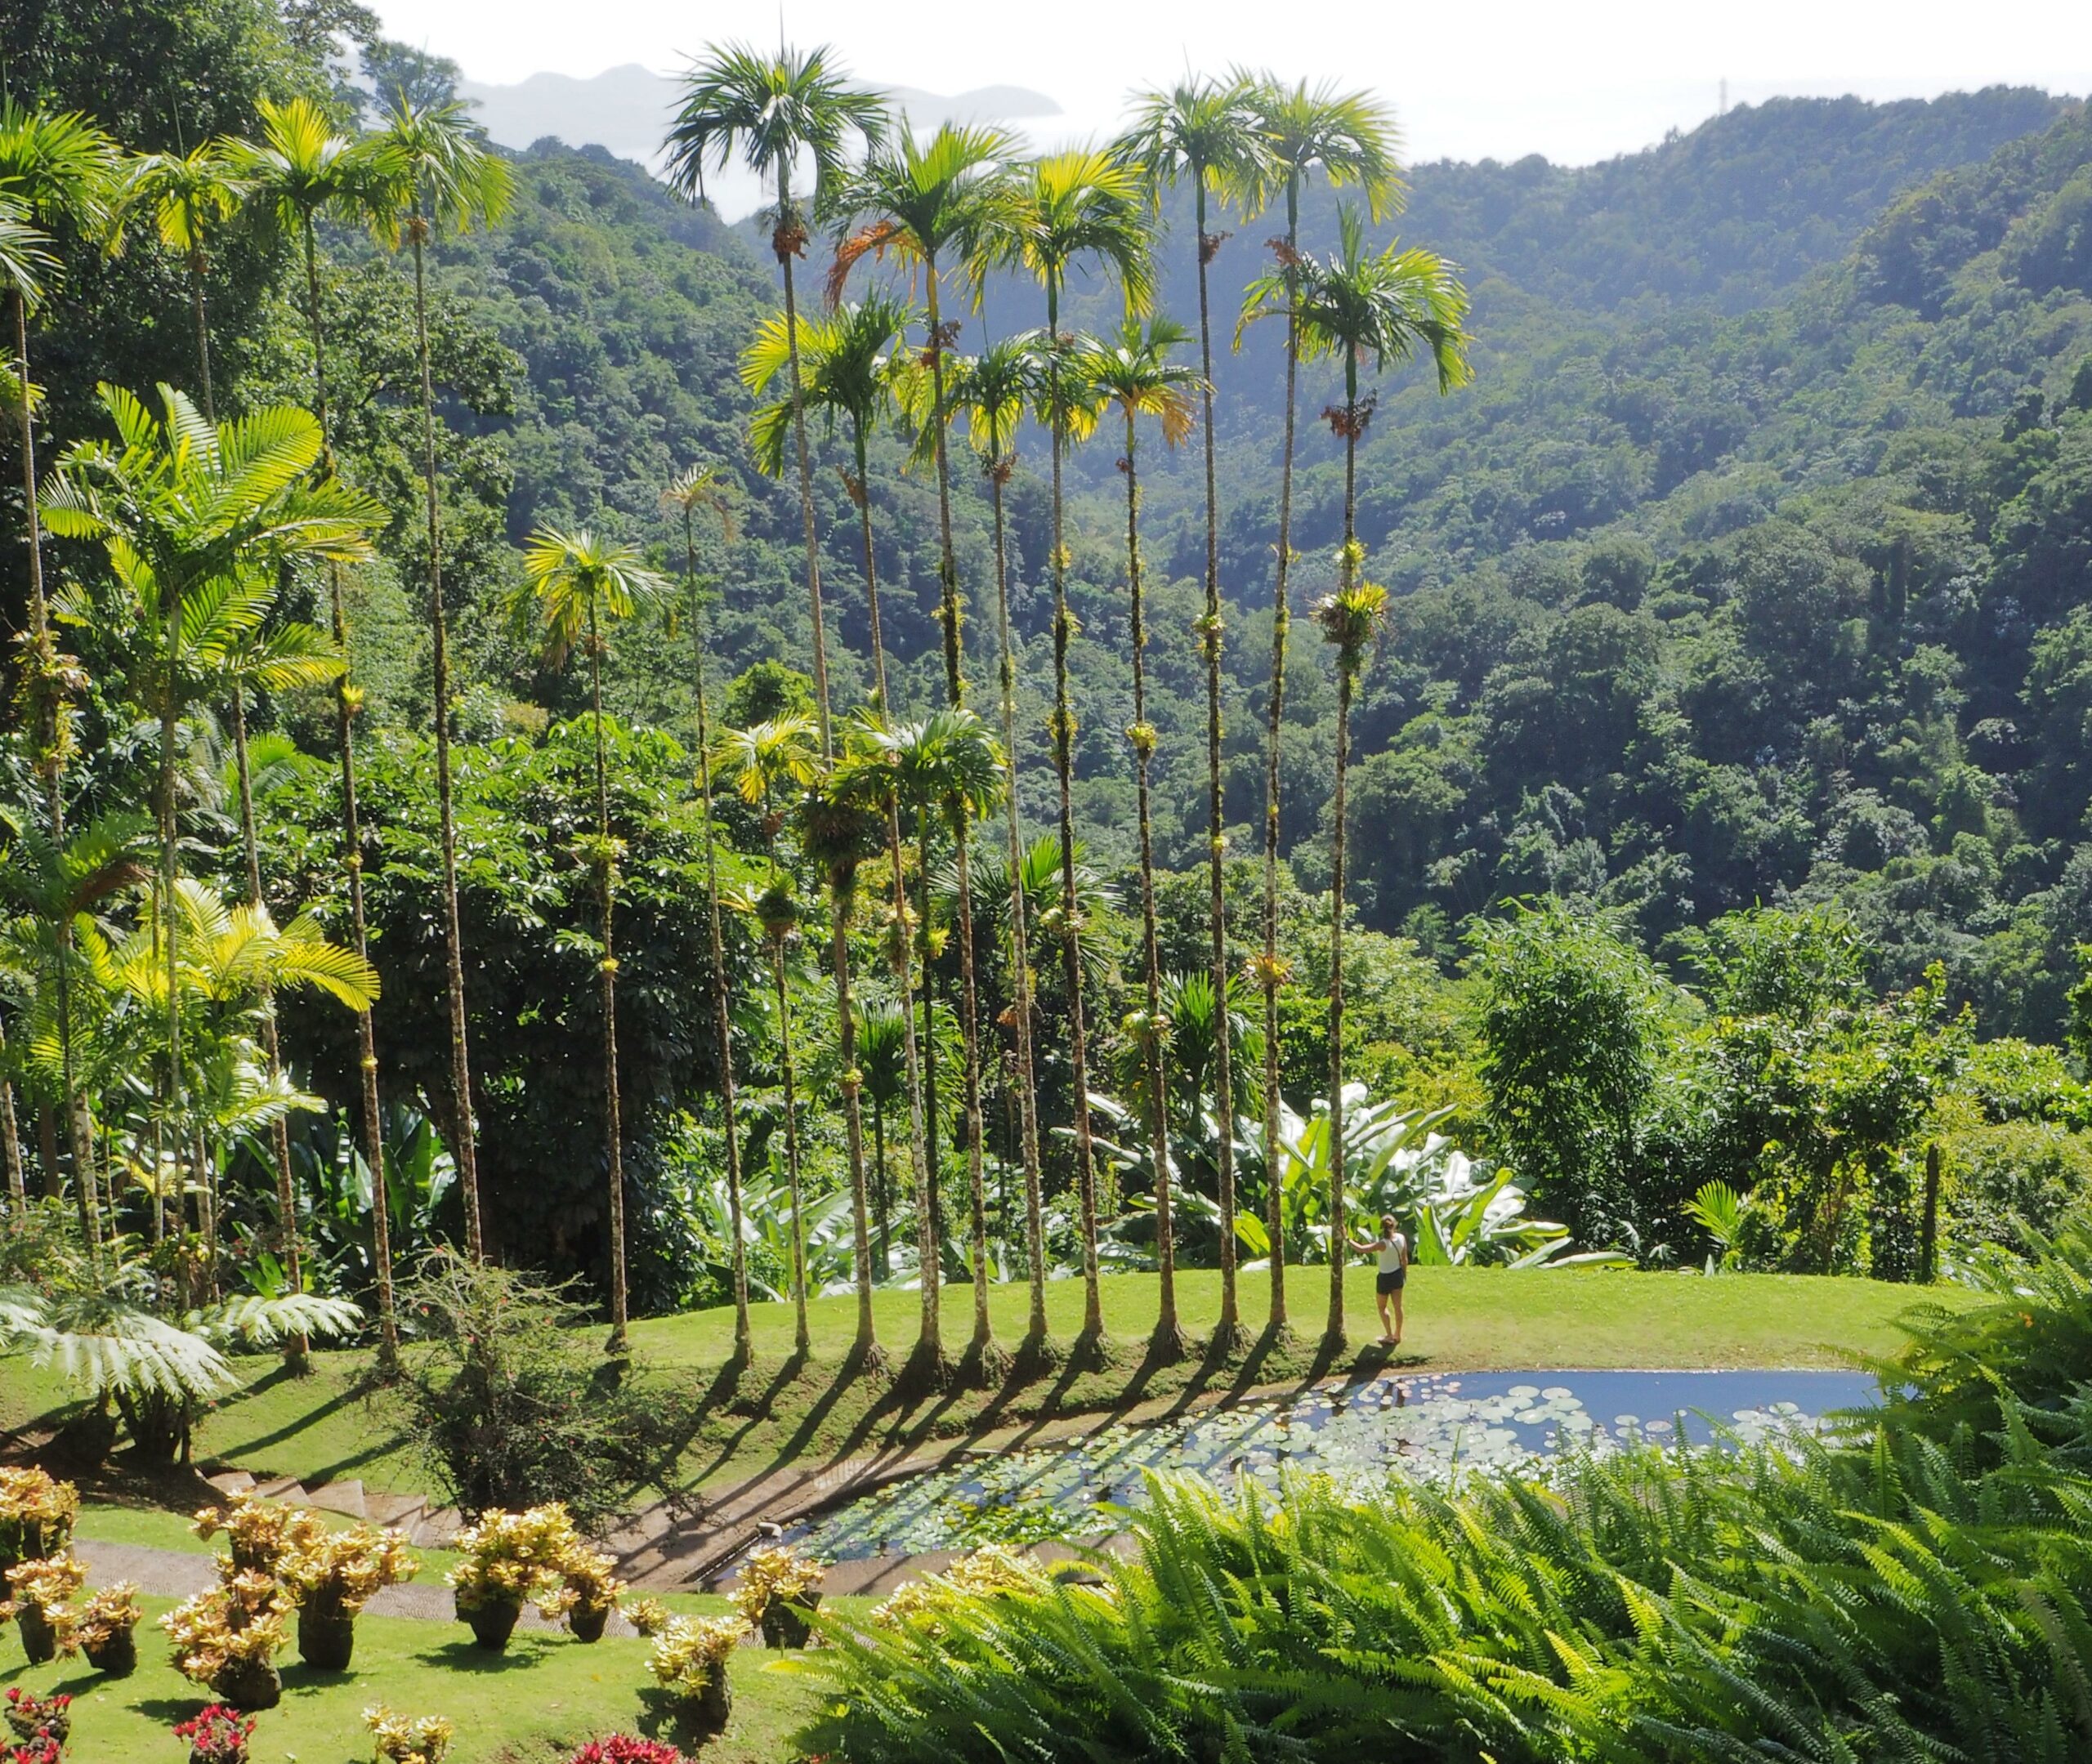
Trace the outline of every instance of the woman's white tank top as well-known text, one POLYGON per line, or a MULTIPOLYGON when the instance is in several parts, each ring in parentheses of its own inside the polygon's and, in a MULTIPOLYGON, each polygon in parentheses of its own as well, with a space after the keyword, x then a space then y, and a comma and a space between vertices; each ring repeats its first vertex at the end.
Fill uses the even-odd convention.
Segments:
POLYGON ((1403 1266, 1402 1253, 1404 1240, 1401 1234, 1397 1233, 1386 1246, 1379 1249, 1378 1259, 1379 1271, 1382 1274, 1399 1271, 1403 1266))

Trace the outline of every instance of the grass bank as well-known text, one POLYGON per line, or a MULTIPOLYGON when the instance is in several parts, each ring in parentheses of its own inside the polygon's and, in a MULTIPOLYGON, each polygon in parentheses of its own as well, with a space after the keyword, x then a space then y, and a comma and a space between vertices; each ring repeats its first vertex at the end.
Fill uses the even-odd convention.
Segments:
MULTIPOLYGON (((1394 1355, 1368 1345, 1333 1363, 1321 1356, 1316 1337, 1327 1302, 1326 1270, 1311 1266, 1290 1271, 1293 1336, 1265 1334, 1267 1280, 1245 1275, 1241 1288, 1248 1343, 1236 1353, 1162 1363, 1142 1351, 1158 1307, 1154 1275, 1115 1275, 1102 1288, 1112 1351, 1102 1363, 941 1388, 902 1390, 891 1378, 844 1369, 855 1326, 855 1299, 846 1294, 812 1303, 813 1354, 795 1360, 789 1305, 756 1307, 753 1363, 730 1373, 733 1315, 726 1309, 640 1321, 633 1327, 635 1351, 688 1421, 679 1479, 684 1487, 715 1488, 780 1466, 976 1439, 991 1444, 1071 1416, 1120 1413, 1392 1363, 1430 1370, 1831 1366, 1897 1348, 1896 1319, 1920 1297, 1952 1305, 1964 1297, 1959 1288, 1914 1289, 1864 1280, 1759 1275, 1424 1269, 1411 1276, 1407 1339, 1394 1355)), ((392 1397, 364 1387, 364 1354, 321 1354, 311 1374, 293 1378, 270 1360, 251 1360, 252 1382, 213 1407, 197 1429, 196 1453, 262 1474, 296 1476, 309 1486, 354 1476, 378 1489, 421 1489, 430 1480, 412 1453, 392 1397)), ((16 1426, 66 1401, 62 1385, 18 1359, 7 1363, 0 1422, 16 1426)), ((878 1332, 897 1362, 914 1341, 919 1296, 895 1289, 876 1295, 878 1332)), ((1196 1270, 1179 1276, 1180 1308, 1195 1337, 1218 1315, 1218 1275, 1196 1270)), ((1377 1335, 1370 1269, 1360 1267, 1346 1283, 1348 1324, 1354 1345, 1377 1335)), ((1080 1327, 1083 1293, 1078 1281, 1048 1287, 1049 1322, 1064 1345, 1080 1327)), ((1026 1289, 1009 1284, 991 1294, 992 1318, 1004 1344, 1017 1341, 1026 1318, 1026 1289)), ((947 1346, 963 1348, 971 1328, 971 1288, 949 1288, 944 1302, 947 1346)))

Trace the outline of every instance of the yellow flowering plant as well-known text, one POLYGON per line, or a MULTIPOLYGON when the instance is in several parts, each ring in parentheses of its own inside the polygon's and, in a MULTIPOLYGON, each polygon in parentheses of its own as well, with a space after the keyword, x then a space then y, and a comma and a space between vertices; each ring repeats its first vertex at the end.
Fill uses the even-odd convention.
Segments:
POLYGON ((640 1636, 650 1638, 658 1635, 674 1620, 673 1614, 659 1599, 643 1597, 620 1607, 621 1614, 640 1636))
POLYGON ((458 1534, 453 1546, 463 1559, 447 1576, 462 1612, 495 1605, 520 1605, 534 1600, 557 1604, 565 1584, 564 1567, 581 1543, 565 1507, 555 1502, 518 1513, 491 1512, 458 1534))
POLYGON ((191 1598, 161 1618, 161 1627, 171 1639, 173 1664, 186 1677, 216 1688, 230 1666, 269 1666, 285 1643, 285 1605, 280 1588, 270 1576, 252 1570, 238 1572, 218 1588, 191 1598))
POLYGON ((125 1582, 94 1591, 81 1605, 73 1632, 80 1647, 92 1654, 105 1647, 119 1635, 134 1628, 142 1616, 135 1583, 125 1582))
POLYGON ((86 1568, 67 1550, 51 1556, 16 1563, 7 1570, 6 1579, 11 1597, 0 1609, 0 1617, 23 1619, 26 1633, 30 1623, 41 1623, 57 1654, 69 1655, 77 1650, 76 1628, 79 1615, 71 1603, 86 1582, 86 1568))
POLYGON ((52 1556, 64 1549, 70 1538, 79 1507, 77 1488, 71 1483, 57 1480, 40 1469, 0 1467, 0 1570, 22 1561, 52 1556))
POLYGON ((360 1523, 337 1534, 318 1530, 289 1544, 277 1562, 277 1576, 291 1605, 329 1616, 354 1616, 380 1588, 412 1579, 420 1565, 401 1537, 360 1523))
POLYGON ((753 1628, 760 1628, 779 1606, 810 1606, 817 1600, 818 1590, 825 1573, 825 1567, 789 1545, 764 1546, 752 1551, 741 1565, 732 1600, 742 1619, 753 1628))
POLYGON ((407 1717, 380 1704, 364 1710, 363 1720, 373 1735, 373 1756, 378 1764, 442 1764, 455 1734, 452 1722, 440 1716, 407 1717))
POLYGON ((942 1614, 965 1600, 1036 1589, 1046 1578, 1044 1565, 1032 1552, 994 1543, 958 1560, 944 1573, 903 1584, 873 1610, 873 1622, 885 1628, 913 1627, 933 1635, 941 1625, 942 1614))
POLYGON ((655 1637, 649 1668, 658 1683, 677 1695, 693 1699, 700 1698, 713 1689, 733 1651, 751 1632, 751 1626, 743 1619, 735 1616, 714 1618, 675 1617, 655 1637))
POLYGON ((304 1509, 287 1507, 244 1493, 230 1496, 223 1506, 203 1508, 194 1515, 191 1528, 196 1536, 208 1542, 222 1530, 227 1540, 230 1557, 219 1557, 221 1578, 229 1581, 238 1573, 249 1570, 272 1574, 287 1552, 306 1547, 327 1534, 315 1515, 304 1509))

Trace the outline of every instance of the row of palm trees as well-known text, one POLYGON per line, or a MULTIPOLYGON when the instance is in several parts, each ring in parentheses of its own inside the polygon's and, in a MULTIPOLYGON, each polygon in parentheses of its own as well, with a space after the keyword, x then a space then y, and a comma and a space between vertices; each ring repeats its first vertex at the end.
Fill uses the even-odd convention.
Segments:
MULTIPOLYGON (((1157 942, 1148 773, 1159 737, 1147 717, 1137 440, 1146 418, 1173 445, 1203 422, 1206 529, 1204 614, 1197 626, 1207 677, 1210 976, 1218 998, 1227 997, 1221 783, 1223 638, 1209 266, 1223 237, 1209 230, 1209 204, 1250 217, 1282 191, 1289 222, 1275 270, 1252 287, 1240 323, 1277 315, 1286 319, 1287 396, 1271 688, 1263 956, 1267 1145, 1276 1144, 1278 740, 1286 660, 1294 417, 1299 363, 1333 357, 1344 371, 1345 400, 1327 413, 1347 452, 1345 526, 1336 590, 1316 610, 1338 653, 1337 858, 1330 922, 1333 960, 1341 975, 1343 781, 1351 689, 1377 632, 1386 596, 1364 579, 1355 526, 1357 446, 1374 409, 1361 373, 1428 354, 1442 391, 1465 379, 1464 294, 1450 267, 1424 250, 1369 250, 1358 217, 1346 210, 1336 250, 1321 259, 1299 248, 1300 197, 1309 177, 1357 188, 1377 219, 1400 199, 1391 119, 1370 97, 1241 75, 1187 80, 1139 99, 1133 127, 1117 143, 1026 160, 1001 131, 949 124, 922 136, 854 86, 829 52, 728 47, 692 66, 666 141, 670 181, 701 199, 707 173, 739 163, 775 194, 765 217, 783 285, 783 308, 746 353, 743 377, 760 399, 750 437, 758 467, 779 476, 796 464, 804 537, 819 749, 796 782, 818 797, 897 752, 891 733, 838 753, 834 739, 807 419, 810 409, 847 427, 856 471, 845 476, 860 516, 875 688, 870 730, 892 731, 878 601, 867 439, 882 419, 896 418, 936 476, 946 719, 967 718, 963 593, 953 546, 949 428, 964 418, 994 514, 1003 764, 1014 763, 1017 734, 1003 496, 1027 421, 1044 430, 1050 458, 1054 697, 1049 726, 1057 790, 1062 955, 1085 1296, 1084 1341, 1101 1340, 1096 1154, 1086 1105, 1090 1058, 1072 797, 1075 715, 1070 693, 1065 456, 1115 409, 1122 422, 1138 819, 1145 1004, 1124 1025, 1142 1054, 1162 1292, 1156 1346, 1179 1352, 1164 1054, 1168 1035, 1157 942), (1198 367, 1172 359, 1190 333, 1154 315, 1156 222, 1164 190, 1191 186, 1199 296, 1198 367), (943 304, 954 287, 977 308, 984 282, 998 273, 1029 277, 1043 294, 1046 325, 958 357, 943 304), (1103 272, 1124 293, 1124 324, 1102 339, 1064 333, 1060 314, 1071 275, 1103 272), (825 315, 801 313, 796 266, 822 223, 835 232, 825 315), (884 261, 910 285, 847 297, 859 266, 884 261)), ((1007 918, 1032 1296, 1025 1352, 1046 1351, 1038 1120, 1021 825, 1014 789, 1003 788, 1012 883, 1007 918)), ((924 1229, 935 1215, 933 1044, 914 1034, 897 790, 887 789, 887 846, 895 878, 895 967, 906 1031, 910 1145, 924 1229)), ((980 1037, 969 900, 959 902, 963 1142, 975 1211, 976 1359, 998 1353, 988 1325, 981 1181, 980 1037)), ((861 1246, 866 1214, 847 949, 838 913, 833 958, 852 1193, 861 1246)), ((1232 1146, 1218 1135, 1223 1338, 1238 1333, 1232 1146)), ((933 1245, 924 1245, 922 1352, 940 1360, 933 1245)), ((965 890, 968 819, 993 803, 952 794, 947 815, 965 890)), ((1215 1094, 1232 1096, 1228 1012, 1215 1011, 1215 1094)), ((869 1259, 860 1254, 858 1355, 874 1356, 869 1259)), ((1272 1319, 1285 1320, 1283 1244, 1273 1183, 1272 1319)), ((1341 980, 1331 995, 1332 1095, 1341 1096, 1341 980)), ((1343 1336, 1341 1263, 1333 1259, 1329 1333, 1343 1336)), ((794 1271, 805 1347, 803 1268, 794 1271)), ((1331 1177, 1341 1231, 1341 1162, 1331 1177)))
MULTIPOLYGON (((221 471, 251 441, 273 471, 318 474, 315 492, 336 502, 326 541, 286 546, 242 531, 199 535, 178 568, 172 552, 146 559, 150 574, 124 583, 165 629, 159 813, 161 924, 169 976, 179 967, 172 750, 185 623, 199 595, 295 554, 318 560, 329 576, 332 645, 305 644, 308 660, 333 681, 353 954, 367 959, 352 724, 361 697, 346 663, 351 648, 342 569, 359 558, 382 511, 355 501, 335 478, 318 239, 322 222, 355 224, 411 258, 422 427, 427 610, 435 664, 432 717, 437 760, 454 1101, 453 1140, 472 1254, 483 1253, 457 900, 455 839, 447 707, 450 693, 427 297, 427 248, 439 233, 494 223, 509 199, 510 171, 454 102, 418 108, 402 100, 376 132, 351 140, 312 100, 262 105, 257 140, 212 139, 186 153, 129 156, 89 120, 77 114, 0 106, 0 269, 13 322, 13 377, 27 528, 30 621, 25 669, 37 769, 45 784, 48 837, 63 840, 71 701, 83 685, 76 665, 57 650, 45 587, 42 512, 51 493, 37 478, 29 318, 60 264, 60 239, 84 250, 114 246, 126 229, 142 224, 186 260, 203 408, 171 400, 159 444, 141 407, 105 397, 124 443, 120 460, 78 449, 57 480, 65 536, 104 539, 117 560, 119 535, 106 511, 87 507, 95 481, 135 468, 150 476, 156 444, 175 475, 208 456, 221 471), (226 228, 241 221, 279 233, 302 257, 312 361, 316 458, 290 467, 284 435, 293 413, 271 411, 217 434, 206 284, 210 253, 226 228)), ((381 1352, 389 1360, 397 1342, 391 1288, 374 1026, 368 999, 358 1008, 363 1149, 374 1179, 381 1352)), ((297 1256, 287 1140, 276 1135, 284 1257, 295 1277, 297 1256)), ((180 1014, 169 1006, 165 1105, 177 1119, 183 1105, 180 1014)), ((281 1073, 272 1013, 266 1016, 271 1071, 281 1073)), ((253 685, 307 683, 279 669, 253 685)), ((69 1078, 65 1115, 70 1123, 83 1115, 69 1078)), ((88 1168, 75 1132, 74 1168, 88 1168)), ((174 498, 177 489, 163 480, 154 493, 174 498)))

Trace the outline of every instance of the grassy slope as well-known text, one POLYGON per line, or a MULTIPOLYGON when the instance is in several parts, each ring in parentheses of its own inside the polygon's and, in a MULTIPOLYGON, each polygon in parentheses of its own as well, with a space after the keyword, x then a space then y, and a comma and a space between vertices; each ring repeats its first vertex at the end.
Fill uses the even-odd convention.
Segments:
MULTIPOLYGON (((1288 1285, 1298 1339, 1221 1364, 1144 1364, 1138 1350, 1156 1313, 1155 1277, 1121 1275, 1104 1283, 1106 1323, 1120 1350, 1108 1365, 1075 1376, 904 1399, 884 1380, 838 1375, 854 1325, 854 1301, 847 1296, 814 1302, 815 1359, 803 1369, 788 1364, 793 1316, 789 1305, 757 1307, 755 1366, 732 1387, 718 1377, 732 1341, 730 1311, 641 1321, 633 1330, 639 1355, 696 1402, 696 1418, 683 1471, 688 1480, 716 1485, 786 1461, 893 1445, 918 1445, 1062 1414, 1116 1410, 1134 1402, 1288 1382, 1334 1369, 1315 1360, 1313 1336, 1326 1307, 1326 1270, 1293 1269, 1288 1285)), ((1908 1289, 1862 1280, 1609 1271, 1513 1274, 1499 1271, 1431 1268, 1413 1275, 1402 1362, 1437 1370, 1826 1364, 1894 1348, 1894 1320, 1919 1297, 1908 1289)), ((388 1403, 351 1394, 362 1355, 324 1355, 315 1376, 296 1379, 257 1360, 254 1382, 216 1408, 198 1429, 197 1454, 317 1483, 354 1476, 376 1488, 421 1489, 428 1479, 405 1447, 388 1403)), ((58 1382, 13 1360, 0 1395, 0 1423, 18 1422, 64 1400, 58 1382)), ((882 1340, 903 1351, 914 1337, 918 1295, 901 1290, 879 1293, 876 1309, 882 1340)), ((1218 1310, 1218 1275, 1197 1271, 1180 1276, 1181 1309, 1193 1329, 1209 1327, 1218 1310)), ((1358 1268, 1347 1283, 1348 1320, 1354 1343, 1376 1335, 1370 1269, 1358 1268)), ((1064 1342, 1080 1326, 1080 1284, 1065 1280, 1048 1288, 1049 1318, 1064 1342)), ((990 1295, 998 1332, 1007 1343, 1022 1332, 1026 1291, 1011 1284, 990 1295)), ((947 1345, 963 1346, 971 1327, 970 1289, 953 1288, 944 1297, 947 1345)), ((1262 1329, 1267 1286, 1260 1275, 1242 1281, 1245 1326, 1262 1329)), ((1924 1297, 1952 1303, 1959 1289, 1938 1288, 1924 1297)), ((1342 1364, 1380 1363, 1372 1349, 1342 1364)))
MULTIPOLYGON (((310 1672, 286 1653, 284 1703, 259 1716, 251 1755, 256 1764, 366 1764, 371 1753, 360 1712, 378 1702, 408 1714, 444 1714, 458 1729, 450 1764, 534 1764, 562 1757, 580 1741, 614 1731, 649 1732, 688 1745, 646 1672, 648 1643, 612 1637, 586 1647, 562 1635, 519 1631, 503 1655, 481 1654, 462 1627, 421 1620, 360 1619, 352 1671, 341 1675, 310 1672)), ((139 1764, 181 1756, 169 1730, 209 1699, 173 1670, 155 1622, 173 1601, 148 1598, 139 1634, 140 1668, 128 1680, 107 1681, 76 1659, 27 1668, 11 1637, 0 1657, 0 1688, 17 1683, 41 1695, 63 1689, 76 1698, 66 1764, 139 1764)), ((776 1656, 744 1648, 732 1663, 735 1710, 725 1734, 701 1753, 705 1764, 768 1764, 792 1754, 787 1740, 818 1692, 818 1680, 767 1669, 776 1656)))

